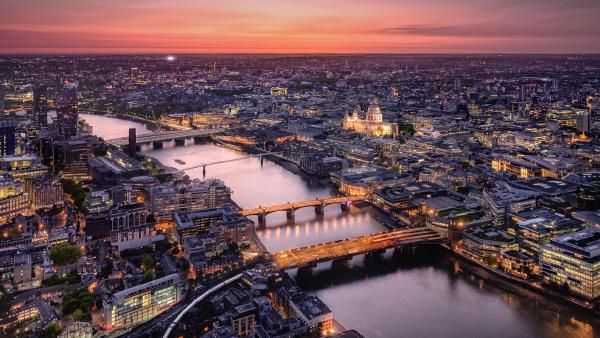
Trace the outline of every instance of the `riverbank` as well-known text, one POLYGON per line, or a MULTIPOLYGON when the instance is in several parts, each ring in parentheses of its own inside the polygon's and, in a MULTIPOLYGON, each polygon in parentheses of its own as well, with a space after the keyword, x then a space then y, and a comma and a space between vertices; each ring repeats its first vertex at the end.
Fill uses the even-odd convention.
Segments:
POLYGON ((564 306, 569 306, 594 316, 598 314, 593 310, 594 304, 584 300, 569 296, 565 296, 544 287, 515 277, 501 271, 485 265, 467 256, 453 250, 446 245, 441 246, 454 257, 468 264, 468 272, 489 282, 506 291, 514 293, 522 297, 523 300, 531 302, 535 306, 543 302, 548 308, 554 306, 558 303, 564 306))

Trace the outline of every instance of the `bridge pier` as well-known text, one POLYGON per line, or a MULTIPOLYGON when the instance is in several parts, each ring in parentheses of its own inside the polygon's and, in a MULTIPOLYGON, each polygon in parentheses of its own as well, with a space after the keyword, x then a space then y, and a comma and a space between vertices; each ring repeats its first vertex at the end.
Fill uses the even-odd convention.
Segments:
POLYGON ((322 202, 320 205, 317 205, 313 208, 315 208, 315 214, 321 216, 325 215, 324 214, 324 206, 322 202))
POLYGON ((207 177, 206 176, 206 166, 203 166, 203 178, 207 177))
POLYGON ((181 146, 185 145, 185 143, 186 139, 184 138, 182 139, 175 139, 175 145, 177 146, 181 146))
POLYGON ((266 215, 265 213, 261 213, 257 215, 259 227, 262 226, 266 226, 266 215))
POLYGON ((153 148, 156 149, 162 149, 163 147, 163 142, 161 141, 152 141, 153 148))
POLYGON ((260 156, 260 159, 261 167, 263 167, 264 157, 262 156, 260 156))
POLYGON ((294 220, 295 218, 295 211, 292 207, 292 209, 286 210, 286 215, 288 220, 294 220))
POLYGON ((343 212, 348 212, 350 209, 350 203, 346 203, 342 202, 344 203, 340 203, 340 207, 343 212))

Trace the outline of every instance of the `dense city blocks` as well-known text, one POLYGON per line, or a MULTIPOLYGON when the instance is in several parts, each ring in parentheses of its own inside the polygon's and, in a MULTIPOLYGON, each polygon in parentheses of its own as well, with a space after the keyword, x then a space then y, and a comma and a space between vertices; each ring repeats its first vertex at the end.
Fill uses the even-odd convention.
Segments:
POLYGON ((594 337, 600 330, 600 55, 195 55, 0 56, 0 309, 0 337, 200 337, 204 338, 377 337, 594 337))

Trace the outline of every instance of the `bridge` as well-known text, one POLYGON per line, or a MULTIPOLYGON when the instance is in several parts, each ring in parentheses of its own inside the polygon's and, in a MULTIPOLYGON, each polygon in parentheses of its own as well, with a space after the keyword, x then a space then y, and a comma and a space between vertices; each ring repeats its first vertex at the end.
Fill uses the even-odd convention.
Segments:
POLYGON ((266 215, 274 212, 285 211, 288 219, 293 221, 295 210, 307 207, 314 207, 316 215, 323 215, 325 206, 333 204, 340 204, 343 211, 347 211, 349 206, 352 202, 363 201, 365 200, 366 196, 343 196, 341 197, 317 198, 313 199, 274 205, 268 206, 260 206, 255 208, 242 210, 241 215, 248 216, 254 215, 258 216, 258 223, 264 225, 266 222, 266 215))
MULTIPOLYGON (((176 141, 188 139, 188 138, 203 137, 209 136, 224 131, 220 128, 213 129, 196 129, 181 131, 169 131, 137 135, 136 140, 136 144, 153 143, 160 143, 166 141, 176 140, 176 141)), ((116 146, 123 146, 127 145, 129 141, 128 137, 123 137, 107 140, 105 141, 116 146)))
POLYGON ((180 171, 186 171, 198 168, 203 168, 203 175, 206 176, 206 167, 209 166, 221 164, 238 161, 247 159, 252 158, 260 158, 262 167, 264 156, 279 154, 276 152, 264 152, 257 154, 252 154, 245 156, 240 157, 226 160, 208 162, 197 164, 179 169, 175 169, 171 172, 170 170, 169 173, 180 171))
POLYGON ((350 259, 354 256, 368 253, 384 251, 388 249, 406 245, 429 244, 441 243, 445 240, 444 236, 434 230, 422 227, 422 228, 401 229, 342 240, 326 243, 280 251, 272 254, 273 262, 279 269, 284 269, 299 268, 309 266, 316 266, 317 263, 334 260, 345 260, 350 259))

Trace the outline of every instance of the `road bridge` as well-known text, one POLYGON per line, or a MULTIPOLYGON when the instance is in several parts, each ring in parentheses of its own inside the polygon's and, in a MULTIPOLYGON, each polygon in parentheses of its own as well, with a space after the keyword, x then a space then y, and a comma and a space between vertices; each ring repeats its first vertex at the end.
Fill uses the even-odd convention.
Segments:
POLYGON ((343 196, 341 197, 318 198, 312 199, 267 206, 260 206, 255 208, 242 210, 241 214, 245 216, 250 216, 254 215, 258 216, 258 223, 264 225, 266 222, 266 215, 274 212, 285 211, 288 219, 293 220, 295 210, 308 207, 314 207, 316 215, 323 215, 325 206, 333 204, 340 204, 343 211, 347 211, 351 202, 364 201, 367 196, 343 196))
MULTIPOLYGON (((198 137, 207 137, 221 132, 224 130, 220 128, 216 128, 212 129, 198 129, 186 130, 168 131, 144 134, 136 136, 136 144, 153 143, 160 143, 173 140, 178 141, 198 137)), ((122 137, 105 141, 116 146, 126 146, 129 142, 128 137, 122 137)))
POLYGON ((280 251, 272 254, 273 261, 276 266, 281 269, 285 269, 298 268, 308 266, 313 266, 321 262, 329 261, 339 259, 348 259, 354 256, 373 252, 384 251, 388 249, 408 245, 441 243, 446 239, 443 235, 434 230, 423 227, 421 228, 400 229, 390 231, 320 244, 280 251))

